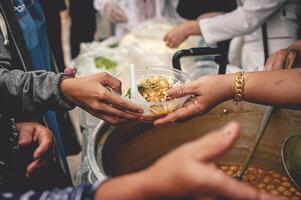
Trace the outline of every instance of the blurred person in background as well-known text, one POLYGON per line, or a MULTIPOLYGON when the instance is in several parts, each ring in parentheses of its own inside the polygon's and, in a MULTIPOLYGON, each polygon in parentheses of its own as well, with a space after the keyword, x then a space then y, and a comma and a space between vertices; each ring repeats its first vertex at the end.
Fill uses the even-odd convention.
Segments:
MULTIPOLYGON (((195 0, 180 0, 179 3, 177 10, 180 16, 185 19, 188 20, 195 20, 200 16, 207 16, 212 15, 216 13, 225 13, 233 11, 237 6, 236 4, 236 0, 226 0, 222 1, 218 0, 201 0, 203 1, 195 0)), ((226 41, 221 41, 216 44, 216 47, 222 50, 224 53, 223 55, 225 56, 224 60, 227 60, 228 58, 229 45, 231 40, 224 40, 226 41)), ((205 43, 203 39, 201 39, 199 46, 202 47, 207 47, 209 46, 205 43)), ((198 78, 201 74, 197 73, 191 77, 195 78, 194 77, 198 78)), ((207 60, 211 60, 203 57, 199 59, 209 61, 207 60)))
POLYGON ((140 0, 94 0, 94 8, 99 11, 101 15, 106 17, 112 22, 116 25, 115 34, 118 37, 120 37, 127 33, 131 28, 144 21, 149 19, 167 17, 171 19, 176 20, 181 19, 176 10, 178 5, 179 0, 144 0, 146 1, 140 0))
POLYGON ((94 36, 96 29, 96 12, 93 7, 93 0, 69 0, 69 12, 71 19, 70 37, 71 53, 71 57, 72 59, 76 57, 79 53, 80 51, 80 44, 83 43, 87 42, 91 42, 94 40, 94 36))
POLYGON ((269 55, 275 51, 286 47, 298 39, 299 17, 301 6, 301 2, 297 0, 237 0, 238 7, 233 11, 225 14, 219 13, 213 13, 209 15, 202 16, 197 20, 185 22, 172 30, 164 38, 168 47, 176 48, 191 35, 202 35, 206 43, 211 44, 225 40, 234 38, 231 42, 229 56, 230 63, 242 67, 247 71, 253 71, 262 70, 266 59, 269 55))
POLYGON ((189 20, 193 20, 197 19, 200 15, 207 13, 214 12, 228 12, 233 11, 236 7, 236 0, 225 0, 221 1, 217 0, 201 0, 203 1, 195 0, 179 0, 177 11, 182 18, 189 20))
POLYGON ((65 66, 63 51, 62 45, 61 28, 61 13, 66 10, 65 0, 42 0, 39 2, 41 2, 45 16, 47 28, 49 42, 51 50, 55 59, 58 71, 59 72, 63 72, 66 65, 65 66))

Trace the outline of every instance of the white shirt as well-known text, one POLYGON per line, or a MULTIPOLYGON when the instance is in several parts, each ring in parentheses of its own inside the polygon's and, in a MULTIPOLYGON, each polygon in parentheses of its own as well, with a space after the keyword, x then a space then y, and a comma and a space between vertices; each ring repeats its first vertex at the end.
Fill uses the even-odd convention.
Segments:
POLYGON ((262 44, 262 35, 261 26, 265 21, 267 24, 267 29, 269 41, 269 48, 270 54, 279 49, 287 47, 298 38, 298 16, 300 12, 301 2, 300 0, 238 0, 238 9, 223 15, 212 18, 200 20, 199 23, 200 28, 205 41, 210 44, 229 39, 239 36, 243 36, 242 48, 234 53, 238 54, 242 51, 241 65, 249 71, 258 70, 262 69, 264 64, 264 60, 262 44))
MULTIPOLYGON (((148 19, 155 18, 164 18, 162 17, 168 18, 172 20, 177 20, 181 19, 176 10, 179 2, 178 0, 117 0, 120 6, 126 14, 128 18, 128 23, 121 23, 116 25, 116 30, 117 36, 121 36, 125 34, 130 29, 140 23, 148 19)), ((103 14, 106 2, 111 0, 94 0, 94 8, 103 14)))

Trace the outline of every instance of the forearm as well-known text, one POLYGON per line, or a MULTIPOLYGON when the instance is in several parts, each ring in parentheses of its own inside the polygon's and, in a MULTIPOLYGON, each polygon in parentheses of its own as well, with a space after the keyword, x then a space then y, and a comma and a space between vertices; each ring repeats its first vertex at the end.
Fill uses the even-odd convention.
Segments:
POLYGON ((150 199, 147 187, 148 187, 148 178, 150 177, 145 176, 143 172, 127 175, 120 177, 114 178, 106 182, 96 191, 95 195, 95 199, 117 200, 126 200, 139 199, 143 200, 150 199))
MULTIPOLYGON (((9 70, 2 68, 0 70, 0 85, 1 93, 4 98, 2 101, 14 101, 18 103, 14 107, 21 109, 24 113, 29 112, 43 112, 50 109, 70 109, 71 107, 65 103, 62 96, 60 92, 60 81, 62 75, 49 72, 40 71, 30 72, 25 72, 18 70, 9 71, 9 70)), ((6 108, 9 109, 14 109, 12 108, 6 108)))
MULTIPOLYGON (((295 69, 291 70, 281 70, 277 71, 261 72, 245 73, 245 77, 244 94, 243 100, 255 103, 278 106, 290 107, 294 107, 301 108, 301 69, 295 69)), ((234 98, 234 92, 235 74, 229 74, 225 80, 230 87, 232 87, 231 95, 229 97, 234 98)))

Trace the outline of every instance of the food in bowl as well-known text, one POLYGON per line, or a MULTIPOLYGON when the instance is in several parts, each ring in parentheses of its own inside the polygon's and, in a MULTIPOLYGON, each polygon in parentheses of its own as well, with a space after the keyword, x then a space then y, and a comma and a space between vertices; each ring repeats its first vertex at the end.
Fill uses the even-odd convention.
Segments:
MULTIPOLYGON (((284 199, 294 200, 298 200, 301 199, 301 193, 293 186, 292 186, 287 177, 279 173, 272 170, 268 170, 253 166, 250 166, 246 171, 243 177, 242 178, 243 181, 248 183, 262 192, 266 192, 271 194, 280 196, 284 199)), ((223 171, 228 175, 231 176, 235 176, 241 167, 237 165, 219 165, 219 168, 223 171)))
POLYGON ((151 77, 145 78, 139 82, 138 86, 138 90, 139 92, 144 98, 147 102, 156 103, 160 102, 164 102, 168 100, 167 96, 168 94, 168 90, 174 86, 173 82, 161 76, 155 76, 151 77))
POLYGON ((185 97, 172 99, 168 97, 168 92, 171 88, 185 84, 191 81, 190 77, 185 73, 175 69, 153 68, 144 68, 146 69, 136 70, 137 84, 139 92, 145 101, 140 101, 132 98, 130 90, 131 90, 129 83, 130 83, 130 74, 125 74, 120 77, 125 88, 126 97, 130 98, 133 102, 139 105, 144 108, 144 112, 145 120, 153 120, 168 114, 183 106, 183 105, 189 97, 185 97))

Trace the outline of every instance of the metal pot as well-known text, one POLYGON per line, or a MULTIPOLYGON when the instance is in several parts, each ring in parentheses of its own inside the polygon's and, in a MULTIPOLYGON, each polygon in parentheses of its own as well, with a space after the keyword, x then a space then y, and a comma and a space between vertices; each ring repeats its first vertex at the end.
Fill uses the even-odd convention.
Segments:
MULTIPOLYGON (((240 139, 229 152, 216 162, 220 164, 242 164, 246 156, 251 145, 259 123, 265 110, 265 106, 248 103, 242 103, 236 107, 232 102, 225 102, 206 114, 186 122, 158 128, 154 128, 151 124, 131 123, 116 127, 108 125, 101 121, 95 128, 88 142, 88 150, 87 154, 89 163, 93 173, 98 180, 106 176, 116 176, 140 170, 150 165, 167 152, 186 142, 197 138, 206 133, 224 125, 228 122, 232 120, 238 121, 241 125, 242 130, 240 139)), ((274 170, 280 173, 285 174, 281 161, 281 146, 283 142, 289 135, 298 133, 301 134, 301 112, 295 110, 281 109, 277 109, 274 114, 259 145, 251 164, 258 167, 274 170)))

